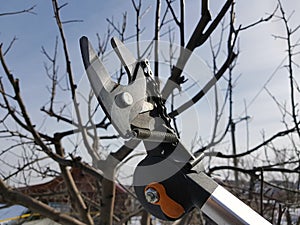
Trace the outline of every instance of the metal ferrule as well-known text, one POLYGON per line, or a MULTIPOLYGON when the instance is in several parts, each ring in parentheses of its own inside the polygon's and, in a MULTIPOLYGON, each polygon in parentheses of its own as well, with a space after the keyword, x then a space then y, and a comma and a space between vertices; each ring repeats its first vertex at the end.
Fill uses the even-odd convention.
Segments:
POLYGON ((209 198, 206 202, 201 208, 202 212, 203 212, 211 218, 219 225, 272 225, 269 222, 244 203, 221 186, 219 185, 213 192, 209 198))

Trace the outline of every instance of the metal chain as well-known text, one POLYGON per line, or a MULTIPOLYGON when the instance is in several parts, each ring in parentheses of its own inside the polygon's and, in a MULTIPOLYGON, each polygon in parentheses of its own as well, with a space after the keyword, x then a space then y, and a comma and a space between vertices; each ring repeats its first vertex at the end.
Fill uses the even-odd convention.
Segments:
POLYGON ((174 129, 172 128, 171 123, 171 119, 167 113, 167 109, 162 98, 162 96, 159 89, 159 86, 153 77, 153 75, 152 71, 150 67, 149 61, 146 59, 145 59, 141 61, 141 65, 143 69, 145 75, 147 79, 147 90, 150 92, 150 96, 153 100, 156 105, 157 113, 158 111, 158 116, 163 119, 164 122, 169 131, 174 134, 176 133, 174 129))

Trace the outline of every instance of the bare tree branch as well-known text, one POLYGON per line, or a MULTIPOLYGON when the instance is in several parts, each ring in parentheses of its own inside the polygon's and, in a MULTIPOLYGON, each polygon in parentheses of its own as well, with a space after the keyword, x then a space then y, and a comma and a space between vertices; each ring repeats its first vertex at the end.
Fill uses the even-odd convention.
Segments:
POLYGON ((71 95, 73 102, 78 123, 83 138, 84 144, 87 149, 88 152, 91 156, 94 161, 95 161, 99 160, 99 156, 90 145, 88 141, 86 130, 82 123, 81 112, 80 114, 79 106, 76 95, 76 89, 77 87, 74 82, 73 74, 71 66, 71 63, 67 46, 67 42, 65 37, 64 32, 60 18, 60 16, 59 12, 60 8, 56 0, 52 0, 53 10, 55 15, 56 21, 60 34, 61 39, 63 44, 64 53, 66 66, 66 69, 71 90, 71 95))
POLYGON ((220 152, 218 152, 217 157, 223 158, 227 158, 242 157, 250 154, 258 150, 274 140, 280 137, 283 137, 288 134, 292 133, 296 131, 296 127, 293 127, 293 128, 285 130, 278 132, 255 147, 249 150, 242 153, 240 153, 232 155, 227 155, 220 152))
POLYGON ((162 92, 163 99, 167 99, 170 94, 174 88, 178 88, 184 81, 184 77, 181 77, 182 71, 191 54, 196 47, 198 47, 204 43, 215 29, 221 20, 225 15, 234 0, 227 0, 223 7, 219 13, 206 31, 204 32, 205 29, 211 19, 211 16, 208 7, 207 0, 202 0, 202 14, 200 19, 193 33, 186 46, 186 50, 180 55, 175 67, 173 69, 172 74, 169 78, 162 92))
POLYGON ((35 15, 37 14, 34 12, 34 10, 36 7, 36 5, 34 5, 28 8, 23 10, 15 11, 10 12, 0 13, 0 16, 9 16, 19 14, 27 13, 35 15))
MULTIPOLYGON (((75 211, 79 214, 81 219, 87 224, 92 225, 94 224, 93 220, 85 203, 76 185, 69 168, 65 166, 61 165, 60 166, 61 172, 68 190, 71 201, 74 205, 75 207, 75 211)), ((59 139, 55 141, 55 145, 56 153, 62 157, 64 157, 64 151, 62 147, 59 139)))
POLYGON ((4 203, 13 204, 23 205, 23 206, 28 208, 35 212, 37 212, 61 224, 66 225, 85 225, 85 223, 83 223, 76 219, 72 217, 62 213, 43 203, 33 198, 16 191, 12 189, 5 185, 5 184, 0 178, 0 202, 4 203))
POLYGON ((175 110, 169 113, 169 116, 173 118, 192 106, 200 100, 217 82, 222 76, 227 69, 230 64, 232 63, 236 56, 233 52, 232 55, 230 55, 224 63, 223 65, 215 76, 209 80, 207 84, 193 97, 188 101, 179 107, 175 110))

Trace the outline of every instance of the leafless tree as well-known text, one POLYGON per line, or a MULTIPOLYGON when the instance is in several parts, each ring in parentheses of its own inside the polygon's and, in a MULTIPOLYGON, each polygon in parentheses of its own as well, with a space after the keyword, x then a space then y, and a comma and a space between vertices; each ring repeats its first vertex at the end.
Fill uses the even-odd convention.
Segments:
MULTIPOLYGON (((208 163, 204 170, 213 177, 221 171, 230 171, 219 181, 274 224, 280 224, 284 219, 287 224, 300 224, 300 216, 296 222, 291 219, 292 212, 299 209, 300 163, 299 140, 299 108, 297 101, 300 92, 294 67, 299 67, 295 58, 300 42, 293 39, 300 27, 291 28, 283 4, 278 0, 278 7, 268 15, 250 24, 235 24, 235 2, 231 0, 224 0, 217 15, 212 16, 206 0, 201 0, 201 14, 196 26, 191 34, 186 34, 187 3, 183 0, 158 0, 153 5, 141 0, 131 0, 135 18, 135 34, 126 35, 129 24, 128 15, 124 12, 119 23, 112 18, 107 19, 107 29, 96 35, 98 42, 98 53, 100 58, 105 59, 109 41, 112 36, 116 35, 124 42, 135 39, 138 59, 142 58, 153 49, 154 55, 154 78, 159 83, 161 76, 161 66, 158 62, 163 58, 170 64, 170 72, 166 77, 168 82, 160 87, 163 98, 170 110, 169 114, 178 133, 182 132, 176 121, 184 111, 196 105, 209 91, 217 95, 216 83, 221 80, 226 83, 226 90, 223 99, 215 98, 214 123, 210 140, 203 143, 197 142, 198 149, 194 150, 195 156, 203 152, 207 157, 203 160, 208 163), (274 35, 278 39, 283 39, 287 44, 287 66, 290 84, 290 109, 278 101, 265 85, 264 89, 270 94, 270 101, 274 101, 282 113, 282 120, 285 125, 285 130, 275 132, 269 137, 264 137, 262 142, 243 150, 236 143, 238 126, 248 126, 249 115, 239 118, 234 118, 234 89, 238 75, 234 72, 239 54, 239 34, 262 24, 266 26, 272 20, 282 21, 286 32, 285 36, 274 35), (210 63, 213 76, 183 104, 174 105, 177 94, 188 89, 187 80, 184 76, 184 69, 195 50, 200 51, 205 44, 209 44, 211 51, 210 63), (140 45, 144 33, 143 20, 152 6, 154 10, 154 30, 148 47, 144 50, 140 45), (165 37, 170 39, 169 56, 161 55, 159 41, 165 37), (286 138, 290 144, 289 150, 277 147, 275 141, 280 138, 286 138), (229 146, 230 152, 222 151, 218 145, 230 139, 229 146), (209 162, 212 157, 221 162, 216 166, 209 162), (180 50, 177 56, 174 41, 178 40, 180 50), (219 121, 229 115, 224 126, 219 121), (282 184, 274 179, 280 173, 282 184), (283 195, 282 199, 274 194, 274 190, 283 195), (218 42, 214 43, 214 36, 218 36, 218 42), (275 155, 275 159, 270 159, 269 154, 275 155), (172 99, 169 107, 167 99, 172 99)), ((138 203, 131 187, 121 187, 126 191, 128 198, 123 202, 128 208, 123 213, 116 214, 118 168, 135 156, 131 154, 141 142, 137 140, 122 141, 121 145, 113 144, 121 142, 118 134, 109 134, 110 122, 98 105, 94 108, 92 91, 84 97, 86 109, 80 108, 81 98, 71 61, 68 40, 65 34, 65 25, 81 20, 71 20, 63 21, 61 17, 62 9, 68 10, 67 3, 59 4, 58 0, 52 0, 52 8, 58 31, 56 35, 53 52, 42 46, 42 55, 46 60, 44 72, 49 79, 49 101, 41 107, 41 112, 50 120, 57 124, 57 129, 52 132, 45 132, 42 126, 37 125, 29 105, 24 101, 21 80, 15 75, 6 56, 12 48, 16 38, 9 43, 0 43, 0 58, 3 76, 0 81, 1 103, 1 124, 0 137, 4 144, 0 152, 0 161, 9 171, 0 171, 0 203, 8 205, 20 204, 33 211, 62 224, 129 224, 133 217, 146 225, 151 224, 155 221, 138 203), (20 186, 31 186, 31 174, 44 178, 62 177, 72 214, 58 212, 37 197, 21 191, 20 186), (93 185, 95 194, 92 198, 86 195, 74 177, 74 168, 96 179, 93 185), (77 149, 81 144, 91 159, 91 164, 86 163, 77 149), (8 155, 14 155, 17 163, 11 164, 5 160, 8 155), (70 141, 73 136, 79 136, 79 142, 70 141), (63 63, 58 61, 59 54, 63 54, 63 63), (85 120, 83 114, 87 114, 89 119, 85 120), (58 101, 62 95, 65 101, 58 101), (103 115, 99 120, 98 114, 103 115)), ((214 224, 196 209, 195 210, 173 224, 214 224)), ((34 14, 34 6, 24 10, 0 13, 0 17, 28 13, 34 14)), ((116 81, 122 83, 125 71, 121 68, 116 74, 116 81)))

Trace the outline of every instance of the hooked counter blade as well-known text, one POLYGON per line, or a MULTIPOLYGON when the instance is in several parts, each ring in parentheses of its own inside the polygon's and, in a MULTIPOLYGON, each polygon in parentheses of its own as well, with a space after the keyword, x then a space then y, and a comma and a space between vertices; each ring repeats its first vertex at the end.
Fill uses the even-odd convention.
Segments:
POLYGON ((136 59, 129 50, 118 38, 114 37, 111 40, 111 44, 119 58, 121 62, 125 69, 128 76, 128 83, 129 83, 135 79, 136 73, 137 60, 136 59))

